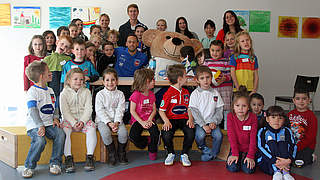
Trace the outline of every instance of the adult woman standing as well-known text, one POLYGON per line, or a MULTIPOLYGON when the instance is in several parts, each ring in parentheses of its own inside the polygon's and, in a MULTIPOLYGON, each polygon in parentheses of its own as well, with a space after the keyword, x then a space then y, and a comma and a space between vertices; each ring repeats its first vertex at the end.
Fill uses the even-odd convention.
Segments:
POLYGON ((223 22, 223 29, 220 30, 217 35, 216 40, 219 40, 223 42, 224 43, 225 34, 229 32, 237 33, 244 30, 240 27, 239 19, 238 21, 236 14, 231 10, 229 10, 224 13, 223 22))
POLYGON ((196 33, 189 31, 188 26, 187 20, 183 17, 179 17, 178 19, 177 17, 175 31, 176 32, 180 33, 190 38, 199 39, 196 33))
POLYGON ((106 41, 107 39, 107 34, 110 29, 109 24, 110 24, 110 20, 109 15, 105 14, 104 12, 103 14, 101 14, 99 19, 99 23, 101 27, 102 32, 101 32, 103 40, 106 41))

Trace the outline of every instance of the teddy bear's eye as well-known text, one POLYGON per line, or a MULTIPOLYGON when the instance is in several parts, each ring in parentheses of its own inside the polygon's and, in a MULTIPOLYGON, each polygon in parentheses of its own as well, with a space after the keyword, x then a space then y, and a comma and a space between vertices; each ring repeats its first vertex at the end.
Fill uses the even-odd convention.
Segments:
POLYGON ((166 39, 171 39, 171 37, 170 36, 166 36, 166 39))

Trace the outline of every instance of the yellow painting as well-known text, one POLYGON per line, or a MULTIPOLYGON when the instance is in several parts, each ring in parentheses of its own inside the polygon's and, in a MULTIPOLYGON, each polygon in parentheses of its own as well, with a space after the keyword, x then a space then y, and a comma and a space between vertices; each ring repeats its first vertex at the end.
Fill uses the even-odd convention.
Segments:
POLYGON ((280 16, 279 16, 278 34, 278 37, 291 38, 298 38, 298 33, 299 21, 299 17, 280 16))
POLYGON ((10 4, 0 4, 0 26, 10 26, 11 24, 10 9, 10 4))

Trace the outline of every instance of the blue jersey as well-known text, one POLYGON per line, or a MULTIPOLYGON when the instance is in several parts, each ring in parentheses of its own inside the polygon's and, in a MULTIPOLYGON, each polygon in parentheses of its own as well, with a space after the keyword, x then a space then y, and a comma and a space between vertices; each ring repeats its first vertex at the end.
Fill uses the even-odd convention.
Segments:
POLYGON ((290 129, 286 127, 280 127, 282 128, 276 130, 271 127, 268 124, 267 126, 262 128, 258 131, 257 138, 257 145, 258 149, 257 156, 258 156, 257 161, 258 163, 263 159, 267 160, 273 164, 276 162, 277 158, 278 157, 294 159, 296 155, 297 149, 295 142, 294 137, 290 129))
MULTIPOLYGON (((61 78, 61 83, 64 83, 67 72, 73 68, 78 68, 82 69, 85 75, 86 76, 90 77, 90 80, 97 79, 92 77, 99 77, 99 75, 94 66, 90 61, 85 60, 82 62, 76 62, 73 60, 71 60, 67 62, 63 67, 61 78)), ((89 88, 89 84, 87 81, 86 86, 88 88, 89 88)))
POLYGON ((133 56, 130 55, 128 51, 128 48, 122 47, 120 47, 115 49, 114 54, 116 55, 117 59, 115 66, 115 70, 117 71, 119 77, 133 77, 136 70, 142 68, 148 64, 148 60, 146 55, 144 53, 137 51, 136 52, 133 56))

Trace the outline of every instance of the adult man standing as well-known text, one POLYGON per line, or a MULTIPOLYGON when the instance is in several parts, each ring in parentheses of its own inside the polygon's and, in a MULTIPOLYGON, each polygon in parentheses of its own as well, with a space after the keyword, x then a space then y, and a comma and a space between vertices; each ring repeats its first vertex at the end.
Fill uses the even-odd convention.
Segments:
POLYGON ((137 5, 135 4, 131 4, 127 7, 127 11, 129 18, 129 20, 124 24, 120 26, 119 31, 120 34, 119 37, 118 45, 121 46, 125 46, 127 37, 129 34, 134 33, 135 27, 136 25, 140 23, 138 20, 139 10, 137 5))

